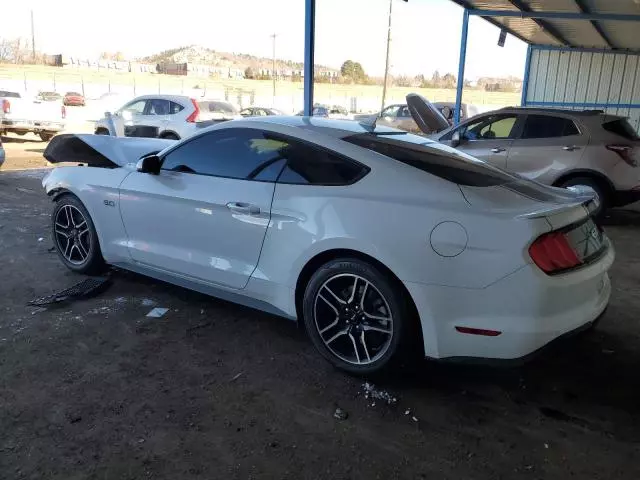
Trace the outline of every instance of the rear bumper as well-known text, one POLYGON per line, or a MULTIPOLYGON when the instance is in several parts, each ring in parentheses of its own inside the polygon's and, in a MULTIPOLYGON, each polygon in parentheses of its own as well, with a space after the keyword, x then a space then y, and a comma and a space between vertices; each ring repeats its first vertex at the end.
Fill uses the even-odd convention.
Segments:
POLYGON ((35 121, 23 119, 0 119, 0 129, 5 130, 10 132, 15 131, 20 131, 39 132, 43 131, 48 132, 61 132, 64 128, 64 123, 52 121, 35 121))
POLYGON ((635 202, 640 201, 640 188, 639 189, 615 191, 613 198, 613 206, 619 207, 627 205, 635 202))
POLYGON ((605 310, 609 301, 611 286, 607 272, 613 261, 615 255, 613 247, 609 246, 607 253, 598 261, 579 270, 554 276, 547 276, 533 265, 527 265, 510 275, 483 289, 467 289, 427 285, 405 282, 418 310, 422 325, 426 356, 439 359, 469 358, 507 360, 520 359, 535 352, 556 339, 570 332, 589 327, 605 310), (486 336, 463 333, 456 330, 456 326, 500 332, 498 336, 486 336))

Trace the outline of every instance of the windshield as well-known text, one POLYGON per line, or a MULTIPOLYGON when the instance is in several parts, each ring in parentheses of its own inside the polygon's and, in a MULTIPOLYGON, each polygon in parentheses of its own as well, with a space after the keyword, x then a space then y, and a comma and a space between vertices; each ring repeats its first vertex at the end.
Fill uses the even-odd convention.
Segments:
POLYGON ((233 114, 233 115, 237 114, 237 110, 230 104, 226 102, 216 101, 202 101, 197 103, 202 112, 221 113, 233 114))
POLYGON ((502 185, 519 180, 518 178, 506 172, 467 155, 452 149, 433 148, 433 142, 425 142, 424 138, 410 134, 405 134, 389 136, 369 133, 346 136, 343 140, 384 155, 395 160, 457 184, 470 186, 483 187, 502 185))
POLYGON ((21 98, 20 94, 16 92, 6 91, 0 91, 0 97, 11 98, 21 98))

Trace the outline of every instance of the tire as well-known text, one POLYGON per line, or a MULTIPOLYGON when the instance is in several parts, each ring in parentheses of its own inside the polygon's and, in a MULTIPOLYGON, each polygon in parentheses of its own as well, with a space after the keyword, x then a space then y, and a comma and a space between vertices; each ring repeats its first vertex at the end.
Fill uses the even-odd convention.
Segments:
POLYGON ((45 142, 47 142, 51 140, 54 136, 55 135, 51 133, 41 132, 39 134, 40 139, 45 142))
POLYGON ((390 370, 404 360, 409 353, 416 353, 411 343, 420 335, 412 335, 415 324, 404 290, 392 279, 367 262, 353 258, 339 258, 326 263, 313 274, 305 290, 303 301, 303 320, 307 331, 316 349, 337 368, 356 375, 378 374, 390 370), (369 317, 375 314, 387 320, 379 320, 369 317), (356 294, 350 299, 355 287, 356 294))
POLYGON ((97 128, 95 132, 96 135, 110 135, 109 131, 107 129, 101 128, 97 128))
POLYGON ((80 200, 72 194, 65 194, 57 199, 52 215, 52 238, 56 252, 65 266, 74 272, 91 275, 97 274, 104 270, 106 265, 102 256, 95 227, 88 212, 80 200))
POLYGON ((572 186, 587 186, 593 189, 596 193, 600 202, 600 208, 597 214, 598 216, 602 215, 604 211, 611 207, 612 200, 608 190, 604 188, 597 180, 589 177, 573 177, 562 182, 559 186, 565 188, 572 186))
POLYGON ((180 138, 177 134, 171 133, 164 133, 158 138, 173 140, 180 140, 180 138))

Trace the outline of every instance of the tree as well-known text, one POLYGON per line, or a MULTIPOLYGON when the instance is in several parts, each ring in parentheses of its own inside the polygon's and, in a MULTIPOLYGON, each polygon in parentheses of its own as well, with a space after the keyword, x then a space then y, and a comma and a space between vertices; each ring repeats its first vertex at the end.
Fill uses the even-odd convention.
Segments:
POLYGON ((253 69, 249 66, 245 69, 244 74, 244 78, 249 79, 254 79, 256 75, 253 69))
POLYGON ((455 88, 456 84, 457 83, 456 78, 453 74, 449 73, 446 73, 442 78, 442 87, 445 88, 455 88))
POLYGON ((353 83, 364 83, 367 77, 365 72, 362 66, 359 62, 354 62, 351 60, 346 60, 342 65, 340 70, 342 78, 349 80, 353 83))

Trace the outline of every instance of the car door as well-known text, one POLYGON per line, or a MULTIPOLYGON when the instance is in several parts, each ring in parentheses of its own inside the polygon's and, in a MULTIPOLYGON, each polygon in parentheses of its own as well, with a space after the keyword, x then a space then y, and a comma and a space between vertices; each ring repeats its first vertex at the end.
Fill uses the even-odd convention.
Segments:
POLYGON ((131 133, 135 131, 135 126, 141 123, 147 103, 146 99, 136 99, 126 104, 116 112, 113 118, 117 136, 132 136, 131 133))
POLYGON ((456 129, 450 131, 438 140, 442 143, 453 146, 451 142, 454 132, 460 132, 460 143, 455 148, 487 162, 500 168, 506 168, 508 154, 514 139, 518 132, 522 121, 517 114, 507 113, 492 113, 462 124, 456 129))
POLYGON ((507 169, 543 183, 552 184, 562 173, 579 165, 582 156, 589 142, 589 138, 587 134, 581 131, 574 121, 569 117, 551 114, 528 114, 524 120, 524 125, 520 137, 514 140, 507 161, 507 169))
POLYGON ((165 130, 171 119, 171 102, 169 100, 158 98, 151 98, 147 100, 145 108, 142 114, 137 117, 136 122, 125 134, 126 136, 154 138, 158 137, 159 133, 165 130))
POLYGON ((128 237, 130 255, 135 262, 175 275, 235 289, 244 289, 257 264, 269 220, 275 181, 284 163, 279 152, 283 145, 260 130, 249 128, 229 128, 205 133, 182 142, 162 156, 162 169, 158 175, 136 172, 128 176, 120 187, 120 209, 128 237))

